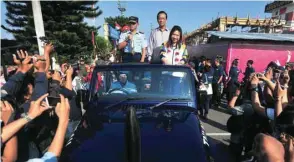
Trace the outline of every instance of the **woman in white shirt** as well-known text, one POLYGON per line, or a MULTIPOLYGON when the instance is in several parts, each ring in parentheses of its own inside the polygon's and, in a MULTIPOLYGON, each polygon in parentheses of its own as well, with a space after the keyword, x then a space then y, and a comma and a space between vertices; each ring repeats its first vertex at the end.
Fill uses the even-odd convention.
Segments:
MULTIPOLYGON (((162 64, 167 65, 183 65, 187 63, 188 55, 186 46, 183 42, 182 30, 180 26, 174 26, 171 30, 168 41, 162 44, 160 48, 160 57, 162 64)), ((164 88, 167 94, 180 95, 182 94, 183 87, 181 87, 182 85, 182 78, 186 77, 185 76, 185 73, 181 72, 171 72, 173 73, 168 73, 167 76, 168 76, 165 84, 165 88, 164 88)))

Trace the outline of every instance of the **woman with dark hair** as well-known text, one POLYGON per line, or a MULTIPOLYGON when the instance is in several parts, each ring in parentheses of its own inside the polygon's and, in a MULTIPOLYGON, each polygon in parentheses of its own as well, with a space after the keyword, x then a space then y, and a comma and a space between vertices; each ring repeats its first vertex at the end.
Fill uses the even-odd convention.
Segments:
POLYGON ((212 88, 213 75, 214 71, 212 67, 211 60, 209 59, 206 60, 206 66, 205 64, 203 74, 201 77, 201 83, 200 87, 206 87, 205 89, 205 93, 202 93, 201 96, 200 116, 204 118, 205 119, 207 119, 207 116, 210 108, 213 91, 212 88))
POLYGON ((180 26, 174 26, 171 30, 168 41, 167 42, 162 44, 160 53, 160 57, 163 64, 170 65, 182 65, 187 63, 188 55, 186 46, 183 42, 182 30, 180 26))
MULTIPOLYGON (((171 30, 168 41, 162 44, 160 48, 160 59, 163 65, 182 65, 187 64, 188 55, 186 45, 183 43, 182 38, 182 30, 180 26, 174 26, 171 30)), ((172 72, 174 73, 170 73, 166 74, 166 83, 164 83, 165 87, 164 88, 167 94, 179 95, 183 93, 183 85, 181 81, 185 74, 184 73, 172 72)))

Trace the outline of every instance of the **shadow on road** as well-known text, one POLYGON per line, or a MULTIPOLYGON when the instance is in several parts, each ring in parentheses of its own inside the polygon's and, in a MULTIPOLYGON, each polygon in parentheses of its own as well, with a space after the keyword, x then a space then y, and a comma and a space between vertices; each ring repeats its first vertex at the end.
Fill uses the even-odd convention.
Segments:
POLYGON ((226 108, 223 107, 226 107, 222 104, 220 108, 213 106, 212 105, 212 109, 213 109, 220 112, 230 115, 231 115, 230 111, 226 108))
POLYGON ((210 144, 213 151, 212 151, 215 162, 235 162, 235 161, 229 150, 228 145, 225 144, 219 140, 217 140, 211 137, 208 137, 208 141, 209 140, 211 144, 210 144))
POLYGON ((227 129, 226 125, 224 125, 220 123, 214 121, 208 118, 209 119, 204 120, 202 119, 201 121, 210 125, 216 128, 220 129, 224 131, 227 131, 227 129))

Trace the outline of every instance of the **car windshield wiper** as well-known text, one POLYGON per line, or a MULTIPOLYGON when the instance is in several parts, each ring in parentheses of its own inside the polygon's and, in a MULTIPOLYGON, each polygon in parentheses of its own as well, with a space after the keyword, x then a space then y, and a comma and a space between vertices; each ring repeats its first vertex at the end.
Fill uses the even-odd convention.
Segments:
POLYGON ((189 100, 186 98, 171 98, 169 99, 168 99, 155 105, 148 108, 148 109, 153 110, 155 108, 157 108, 165 104, 166 103, 170 102, 171 101, 184 100, 189 100))
POLYGON ((146 99, 146 97, 129 97, 127 98, 122 100, 118 102, 108 106, 103 109, 107 110, 114 107, 119 105, 127 101, 136 100, 146 99))

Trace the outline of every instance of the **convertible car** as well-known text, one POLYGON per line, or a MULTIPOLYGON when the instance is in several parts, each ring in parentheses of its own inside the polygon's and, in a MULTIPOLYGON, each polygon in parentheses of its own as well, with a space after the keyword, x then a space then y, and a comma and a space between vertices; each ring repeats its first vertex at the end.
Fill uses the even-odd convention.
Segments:
POLYGON ((94 70, 92 77, 88 98, 89 102, 86 105, 86 111, 79 125, 70 139, 66 144, 61 157, 60 161, 81 162, 184 162, 205 162, 214 161, 212 154, 212 148, 206 136, 205 131, 197 115, 195 79, 190 68, 185 66, 175 66, 144 64, 112 64, 114 65, 97 66, 94 70))

